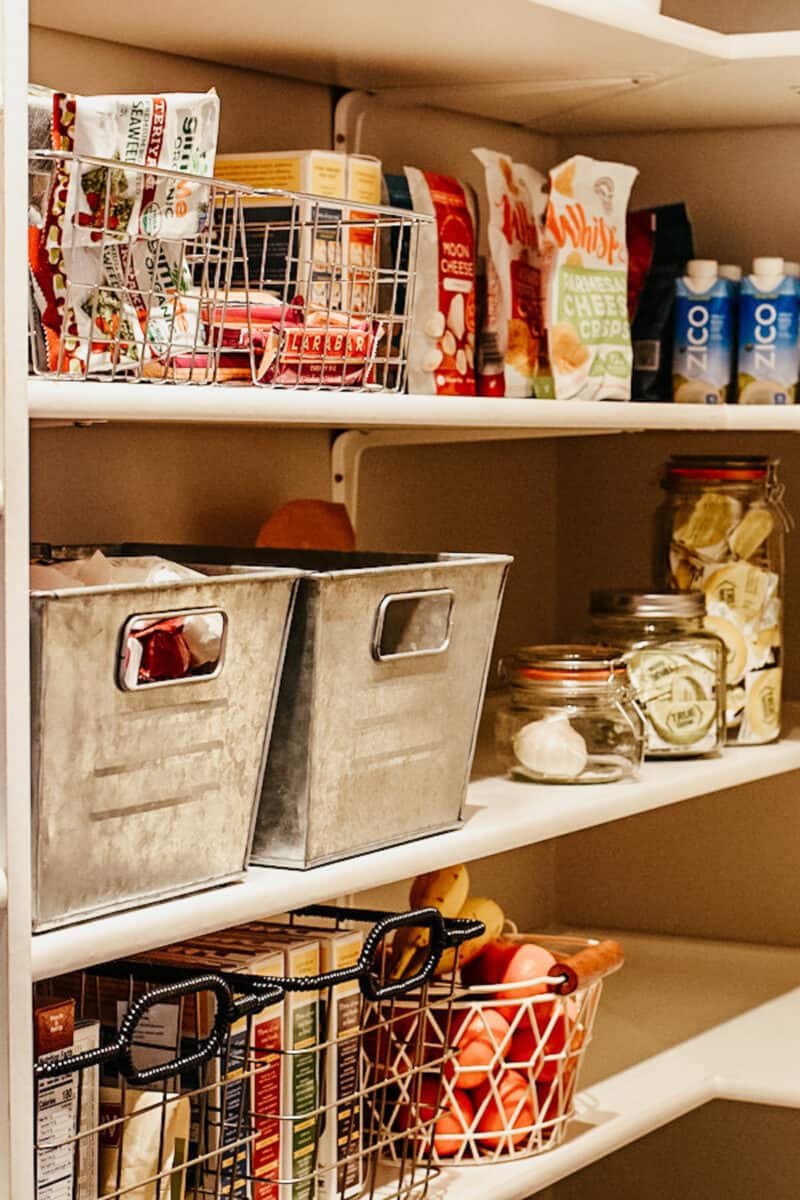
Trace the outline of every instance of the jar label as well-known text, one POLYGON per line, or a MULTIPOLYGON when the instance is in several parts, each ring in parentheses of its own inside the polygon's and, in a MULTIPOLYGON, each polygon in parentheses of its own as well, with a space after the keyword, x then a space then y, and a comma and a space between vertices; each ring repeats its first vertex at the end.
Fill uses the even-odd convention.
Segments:
POLYGON ((668 644, 650 649, 642 648, 632 652, 628 658, 629 675, 646 722, 647 751, 653 753, 709 753, 721 743, 719 656, 714 642, 698 639, 696 643, 668 644))

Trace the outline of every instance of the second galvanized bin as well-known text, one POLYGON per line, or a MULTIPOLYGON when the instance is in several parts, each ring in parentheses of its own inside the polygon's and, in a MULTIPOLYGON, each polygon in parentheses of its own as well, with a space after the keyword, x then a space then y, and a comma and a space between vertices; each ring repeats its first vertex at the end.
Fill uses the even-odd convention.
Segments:
POLYGON ((454 828, 459 822, 468 781, 496 626, 510 558, 502 555, 411 555, 163 546, 145 548, 169 557, 298 567, 301 571, 254 838, 253 863, 304 868, 454 828))
POLYGON ((34 927, 41 930, 241 877, 248 863, 266 739, 269 735, 297 573, 290 570, 268 571, 206 568, 210 578, 185 583, 129 584, 31 593, 34 927), (219 659, 203 674, 141 685, 125 666, 135 639, 155 621, 212 615, 224 630, 219 659))
POLYGON ((252 852, 255 863, 307 867, 455 827, 461 817, 509 557, 446 555, 423 557, 322 554, 287 560, 310 571, 300 580, 252 852))

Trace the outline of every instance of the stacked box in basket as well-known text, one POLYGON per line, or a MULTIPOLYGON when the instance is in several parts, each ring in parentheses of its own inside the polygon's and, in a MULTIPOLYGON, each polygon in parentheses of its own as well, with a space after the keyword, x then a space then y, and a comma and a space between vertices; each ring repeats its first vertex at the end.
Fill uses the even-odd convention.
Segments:
MULTIPOLYGON (((40 930, 240 877, 248 864, 264 760, 298 573, 289 569, 199 567, 209 578, 178 583, 124 584, 31 593, 34 927, 40 930), (211 672, 140 686, 125 677, 125 655, 141 630, 166 620, 214 615, 223 629, 220 658, 211 672)), ((93 548, 48 547, 51 556, 58 559, 81 557, 93 548)))
POLYGON ((454 554, 425 555, 138 546, 136 552, 156 552, 172 558, 301 569, 253 846, 254 863, 304 868, 453 828, 461 819, 496 626, 510 558, 502 555, 454 554))

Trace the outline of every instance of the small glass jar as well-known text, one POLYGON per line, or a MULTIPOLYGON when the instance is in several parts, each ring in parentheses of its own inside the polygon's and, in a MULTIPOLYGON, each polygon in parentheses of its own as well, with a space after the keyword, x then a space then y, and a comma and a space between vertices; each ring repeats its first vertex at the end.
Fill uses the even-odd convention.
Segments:
POLYGON ((726 647, 721 638, 704 630, 705 600, 701 593, 671 594, 623 590, 592 591, 590 596, 591 635, 626 650, 625 659, 633 691, 646 723, 645 756, 652 758, 700 756, 716 753, 725 744, 725 675, 726 647))
POLYGON ((501 673, 509 686, 509 693, 497 714, 495 729, 496 749, 505 768, 516 778, 545 783, 609 783, 633 775, 642 762, 644 746, 644 723, 632 696, 622 650, 577 645, 523 647, 501 662, 501 673))
POLYGON ((782 666, 782 606, 784 567, 784 536, 791 523, 783 503, 783 488, 777 478, 778 461, 762 456, 705 456, 679 455, 668 460, 663 485, 667 494, 660 516, 660 576, 666 589, 679 592, 703 592, 706 602, 705 628, 721 637, 726 646, 726 722, 728 744, 761 744, 773 741, 780 735, 782 666))

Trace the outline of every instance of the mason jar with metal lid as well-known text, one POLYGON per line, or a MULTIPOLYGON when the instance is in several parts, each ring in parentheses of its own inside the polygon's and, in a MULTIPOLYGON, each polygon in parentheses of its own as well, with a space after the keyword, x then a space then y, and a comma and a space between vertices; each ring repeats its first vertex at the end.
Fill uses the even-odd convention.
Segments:
POLYGON ((785 533, 791 526, 783 501, 783 487, 777 476, 778 461, 764 456, 711 456, 675 455, 667 462, 663 484, 667 494, 660 520, 660 573, 666 588, 677 592, 703 592, 706 602, 705 628, 721 637, 726 647, 726 719, 728 744, 759 744, 773 741, 780 735, 782 663, 782 606, 785 533))
POLYGON ((644 746, 644 723, 633 698, 622 649, 575 645, 525 646, 501 662, 501 674, 508 684, 508 694, 498 712, 495 726, 496 748, 503 765, 514 777, 546 783, 597 783, 614 781, 632 775, 642 762, 644 746))
POLYGON ((717 752, 725 743, 725 644, 717 635, 704 630, 705 598, 701 593, 678 594, 616 589, 592 591, 590 601, 591 633, 605 642, 624 648, 630 681, 646 724, 645 756, 653 758, 700 756, 717 752))

